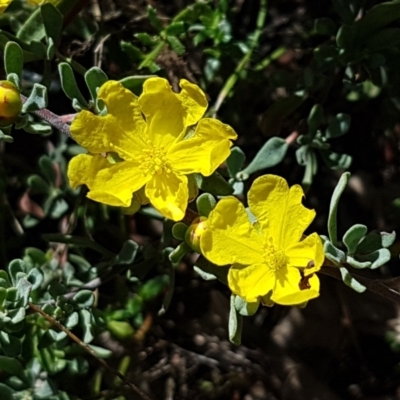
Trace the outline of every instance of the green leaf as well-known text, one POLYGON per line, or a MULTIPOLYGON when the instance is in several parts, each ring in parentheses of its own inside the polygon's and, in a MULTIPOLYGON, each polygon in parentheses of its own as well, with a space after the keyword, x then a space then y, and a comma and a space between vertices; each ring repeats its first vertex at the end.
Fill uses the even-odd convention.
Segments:
POLYGON ((214 264, 209 261, 203 256, 199 256, 199 257, 195 263, 196 270, 203 279, 208 280, 212 280, 216 278, 226 285, 228 284, 227 276, 229 270, 229 266, 218 266, 214 264))
POLYGON ((246 157, 244 153, 240 148, 236 146, 231 149, 231 153, 226 161, 228 171, 231 178, 235 178, 237 173, 243 168, 244 163, 246 159, 246 157))
POLYGON ((147 10, 148 16, 150 23, 156 30, 160 32, 163 31, 164 28, 160 19, 158 18, 156 9, 151 6, 148 6, 147 10))
POLYGON ((340 267, 340 272, 344 283, 355 291, 359 293, 363 293, 367 288, 356 280, 349 272, 344 266, 340 267))
MULTIPOLYGON (((18 297, 19 300, 17 304, 24 307, 28 305, 30 293, 32 288, 32 284, 25 278, 20 278, 17 283, 16 286, 18 293, 18 297)), ((17 277, 18 279, 18 274, 17 277)))
POLYGON ((52 60, 55 55, 56 49, 55 43, 51 37, 49 37, 46 51, 46 57, 48 60, 52 60))
POLYGON ((34 268, 30 270, 27 276, 27 280, 32 284, 32 290, 35 290, 39 288, 42 283, 44 278, 42 273, 38 268, 34 268))
POLYGON ((342 136, 347 133, 350 128, 351 120, 351 119, 350 115, 340 113, 335 116, 330 122, 326 131, 325 137, 329 139, 342 136))
POLYGON ((146 79, 156 76, 154 75, 144 75, 140 76, 131 76, 124 78, 119 81, 124 87, 132 92, 137 95, 140 95, 142 92, 143 84, 146 79))
POLYGON ((341 264, 345 262, 346 258, 346 256, 344 252, 333 245, 330 241, 326 241, 324 244, 324 252, 327 258, 336 264, 341 264))
POLYGON ((84 343, 90 343, 93 339, 94 337, 92 333, 92 317, 91 313, 87 310, 83 309, 79 311, 79 317, 80 325, 83 331, 83 339, 84 343))
POLYGON ((340 179, 332 195, 329 211, 328 222, 328 232, 330 240, 333 246, 338 246, 337 235, 337 211, 340 198, 343 192, 347 185, 351 175, 348 171, 342 174, 340 179))
POLYGON ((200 216, 208 217, 210 213, 214 208, 216 204, 216 201, 214 197, 209 193, 204 193, 197 197, 196 201, 196 205, 198 212, 200 216))
POLYGON ((47 88, 41 84, 35 83, 29 97, 23 105, 22 112, 25 113, 39 110, 43 109, 47 107, 47 88))
POLYGON ((146 301, 152 300, 156 297, 163 291, 170 282, 170 277, 167 275, 161 275, 149 280, 143 284, 139 291, 139 294, 145 302, 146 301))
POLYGON ((361 240, 366 234, 368 230, 368 229, 365 225, 357 224, 356 224, 347 230, 343 237, 343 242, 347 248, 349 256, 355 254, 357 246, 361 240))
POLYGON ((174 264, 178 264, 184 256, 192 250, 189 246, 189 245, 184 242, 182 242, 171 252, 169 254, 169 260, 174 264))
POLYGON ((355 22, 354 27, 355 27, 356 39, 358 43, 367 37, 378 31, 382 28, 399 19, 400 19, 400 2, 396 1, 391 1, 387 2, 381 3, 373 7, 359 20, 355 22))
POLYGON ((21 345, 20 340, 4 331, 0 331, 0 344, 6 357, 16 357, 20 355, 21 351, 21 345))
POLYGON ((125 321, 114 321, 112 320, 107 322, 107 327, 111 333, 111 334, 120 339, 128 339, 133 337, 135 331, 134 330, 130 323, 129 323, 125 321))
POLYGON ((273 167, 281 162, 285 156, 288 148, 288 143, 284 139, 277 137, 272 137, 266 142, 256 155, 249 165, 242 171, 237 175, 240 175, 243 180, 248 179, 244 176, 248 176, 258 171, 273 167))
POLYGON ((178 222, 174 224, 172 228, 172 234, 175 239, 183 241, 185 239, 185 235, 188 228, 188 226, 182 222, 178 222))
POLYGON ((65 327, 69 329, 71 329, 75 327, 78 323, 79 321, 79 317, 78 312, 74 311, 74 312, 66 317, 65 322, 65 327))
POLYGON ((384 232, 371 231, 359 244, 356 250, 356 254, 361 255, 367 254, 378 250, 382 248, 387 248, 393 244, 396 237, 396 233, 394 232, 390 233, 384 232))
POLYGON ((254 315, 257 311, 259 307, 260 302, 259 301, 250 303, 246 302, 242 297, 236 295, 234 304, 237 311, 240 315, 245 316, 249 316, 254 315))
POLYGON ((74 302, 80 307, 78 308, 86 308, 91 307, 94 303, 94 296, 91 290, 81 290, 75 294, 73 298, 74 302))
POLYGON ((17 275, 22 272, 23 273, 25 273, 25 264, 23 260, 19 259, 15 259, 9 263, 8 269, 9 275, 11 278, 14 287, 15 286, 17 285, 18 279, 17 275))
POLYGON ((183 55, 184 54, 186 50, 184 45, 183 44, 177 37, 173 36, 167 36, 166 39, 167 42, 175 53, 179 55, 183 55))
POLYGON ((350 166, 352 162, 352 158, 350 155, 346 154, 342 154, 330 151, 331 150, 321 150, 319 151, 326 165, 330 168, 334 170, 342 169, 346 169, 350 166))
POLYGON ((241 345, 241 337, 242 333, 243 317, 237 311, 235 305, 235 297, 232 293, 230 303, 230 309, 228 326, 229 336, 229 340, 233 343, 237 345, 241 345))
POLYGON ((151 37, 149 34, 145 33, 137 33, 133 35, 139 40, 146 46, 152 46, 157 45, 160 41, 161 39, 158 37, 151 37))
POLYGON ((8 135, 5 135, 0 129, 0 141, 3 141, 7 143, 12 143, 14 140, 12 136, 8 135))
POLYGON ((368 39, 365 45, 371 53, 399 46, 400 42, 400 28, 385 28, 378 32, 368 39))
POLYGON ((346 258, 346 262, 350 265, 355 268, 360 269, 370 268, 371 266, 371 262, 367 261, 363 262, 359 261, 353 257, 351 256, 347 256, 346 258))
POLYGON ((193 267, 193 268, 196 273, 199 274, 199 275, 203 280, 208 281, 217 280, 217 277, 214 275, 210 273, 204 271, 198 267, 196 266, 193 267))
POLYGON ((391 255, 389 250, 385 248, 381 248, 381 249, 375 251, 371 253, 364 255, 359 255, 358 254, 357 259, 361 261, 367 261, 371 262, 370 270, 371 269, 375 269, 380 267, 390 261, 391 255))
POLYGON ((51 189, 49 185, 43 178, 38 175, 30 175, 27 180, 27 185, 29 186, 31 194, 49 194, 50 190, 51 189))
POLYGON ((11 41, 5 46, 4 53, 4 64, 7 76, 12 73, 17 75, 20 81, 21 80, 23 65, 24 62, 23 57, 23 52, 21 48, 17 43, 11 41))
POLYGON ((80 105, 84 108, 88 107, 88 104, 84 97, 79 89, 75 79, 74 73, 71 66, 67 63, 64 62, 59 64, 59 73, 61 81, 61 85, 63 90, 67 97, 71 100, 76 99, 80 105))
POLYGON ((339 48, 344 49, 351 49, 353 46, 354 40, 355 30, 353 26, 346 25, 342 25, 339 29, 336 36, 336 43, 339 48))
POLYGON ((139 247, 137 243, 132 240, 126 240, 128 241, 124 242, 123 246, 119 254, 115 257, 115 261, 114 261, 116 265, 127 265, 132 264, 137 254, 139 247))
POLYGON ((61 216, 65 214, 69 207, 68 203, 62 198, 58 198, 52 203, 50 213, 50 217, 53 219, 59 219, 61 216))
POLYGON ((46 122, 41 122, 31 121, 33 122, 28 122, 23 126, 23 130, 24 130, 29 133, 34 134, 38 134, 46 136, 51 134, 52 132, 52 127, 46 122))
POLYGON ((178 21, 176 22, 172 22, 165 30, 166 35, 169 36, 176 36, 186 32, 186 26, 184 22, 182 21, 178 21))
MULTIPOLYGON (((17 359, 4 356, 0 356, 0 369, 4 372, 8 373, 8 374, 17 376, 22 377, 24 376, 23 371, 24 369, 20 362, 17 359)), ((3 399, 1 392, 1 388, 0 390, 0 398, 3 400, 3 399)))
POLYGON ((61 34, 62 29, 63 25, 63 17, 59 10, 50 3, 44 3, 40 8, 43 23, 47 39, 51 38, 55 44, 56 43, 61 34))
POLYGON ((11 322, 14 326, 15 325, 19 323, 25 319, 26 315, 25 308, 23 307, 19 307, 8 312, 8 317, 11 318, 11 322))
POLYGON ((108 81, 108 78, 106 74, 100 68, 96 67, 92 67, 86 72, 84 76, 86 83, 87 86, 90 92, 92 100, 95 102, 97 98, 97 91, 102 85, 108 81))
POLYGON ((17 38, 27 43, 29 43, 34 40, 39 41, 43 39, 45 35, 45 32, 41 14, 40 8, 34 10, 28 19, 22 25, 20 29, 17 34, 17 38))
POLYGON ((211 176, 205 177, 199 174, 194 174, 195 179, 197 184, 199 188, 205 192, 208 192, 216 196, 225 196, 233 194, 233 188, 218 172, 214 172, 211 176))
POLYGON ((53 186, 55 183, 57 178, 57 174, 53 162, 49 156, 45 155, 43 155, 39 160, 39 165, 42 172, 45 177, 50 185, 53 186))
POLYGON ((12 389, 9 388, 9 387, 2 383, 0 383, 0 398, 3 400, 13 400, 15 399, 13 393, 14 393, 12 389))
POLYGON ((322 121, 324 117, 323 109, 321 105, 317 104, 313 106, 307 119, 307 123, 309 128, 309 133, 311 134, 315 134, 315 133, 322 123, 322 121))

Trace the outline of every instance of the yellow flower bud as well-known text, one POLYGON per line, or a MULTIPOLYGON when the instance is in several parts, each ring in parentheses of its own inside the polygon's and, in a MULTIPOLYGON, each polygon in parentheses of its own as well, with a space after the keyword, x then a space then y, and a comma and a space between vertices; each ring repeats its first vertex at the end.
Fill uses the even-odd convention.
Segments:
POLYGON ((202 235, 207 228, 207 217, 200 216, 194 220, 187 230, 185 236, 185 241, 195 252, 201 253, 200 244, 200 240, 202 235))
POLYGON ((18 89, 11 81, 0 81, 0 127, 10 126, 18 117, 22 109, 22 102, 20 97, 20 93, 18 89))

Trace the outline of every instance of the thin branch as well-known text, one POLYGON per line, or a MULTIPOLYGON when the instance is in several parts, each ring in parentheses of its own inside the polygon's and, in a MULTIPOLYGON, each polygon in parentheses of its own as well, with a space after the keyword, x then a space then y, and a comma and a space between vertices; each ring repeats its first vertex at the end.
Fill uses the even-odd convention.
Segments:
MULTIPOLYGON (((43 109, 31 112, 47 122, 53 127, 57 129, 71 138, 70 127, 68 124, 64 123, 63 118, 54 113, 47 109, 43 109)), ((23 103, 27 102, 27 97, 21 94, 20 96, 23 103)))
MULTIPOLYGON (((362 276, 357 274, 352 273, 352 276, 363 285, 367 287, 368 290, 385 298, 386 299, 396 303, 400 303, 400 292, 397 291, 385 285, 384 280, 373 280, 362 276)), ((342 281, 341 273, 338 268, 330 267, 323 266, 318 272, 336 279, 342 281)))
POLYGON ((148 396, 143 392, 134 384, 130 382, 125 376, 118 371, 109 366, 106 361, 97 356, 94 350, 90 346, 85 343, 73 333, 65 327, 54 318, 45 312, 38 306, 30 302, 29 301, 29 306, 34 312, 38 313, 43 316, 46 320, 58 329, 68 335, 69 338, 83 348, 87 352, 91 355, 103 366, 108 370, 117 376, 127 385, 131 388, 133 392, 137 394, 145 400, 151 400, 149 396, 148 396))

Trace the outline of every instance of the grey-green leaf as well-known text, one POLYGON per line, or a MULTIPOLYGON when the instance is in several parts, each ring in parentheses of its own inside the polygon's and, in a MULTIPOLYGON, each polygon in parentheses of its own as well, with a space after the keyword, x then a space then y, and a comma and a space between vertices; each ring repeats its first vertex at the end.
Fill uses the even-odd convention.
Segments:
POLYGON ((23 67, 23 52, 20 46, 15 42, 9 41, 4 50, 4 61, 6 73, 8 75, 12 73, 17 75, 20 81, 23 67))
POLYGON ((321 124, 324 117, 323 109, 322 109, 321 105, 317 104, 313 106, 307 119, 307 123, 309 128, 309 132, 310 134, 314 134, 317 130, 321 124))
POLYGON ((349 255, 353 255, 356 251, 357 246, 362 238, 364 237, 367 232, 368 228, 364 225, 358 224, 356 224, 347 230, 343 237, 343 242, 347 248, 348 252, 349 255))
POLYGON ((328 221, 328 232, 330 240, 334 247, 338 245, 337 236, 337 214, 338 204, 341 196, 343 192, 346 187, 351 176, 349 172, 342 173, 342 175, 332 195, 329 212, 328 221))
POLYGON ((281 162, 285 156, 288 148, 288 143, 284 139, 277 137, 272 137, 266 142, 256 155, 249 165, 241 172, 238 174, 245 174, 249 175, 255 172, 269 168, 273 167, 281 162))
POLYGON ((389 250, 384 248, 382 248, 370 253, 365 255, 361 255, 357 257, 360 261, 367 261, 371 262, 370 270, 371 269, 375 269, 380 267, 390 261, 391 255, 389 250))
POLYGON ((216 196, 225 196, 233 194, 233 188, 218 172, 214 172, 211 176, 205 177, 199 174, 194 174, 195 179, 197 184, 199 188, 205 192, 208 192, 216 196))
POLYGON ((244 164, 246 157, 243 151, 238 147, 234 147, 231 149, 231 153, 226 161, 228 171, 231 178, 235 178, 236 174, 241 170, 244 164))
POLYGON ((249 316, 254 315, 257 311, 260 303, 259 301, 250 303, 246 302, 243 298, 239 296, 235 296, 235 307, 238 313, 243 316, 249 316))
POLYGON ((23 105, 22 112, 25 113, 39 110, 43 109, 47 107, 47 88, 41 84, 35 83, 31 92, 27 100, 23 105))
POLYGON ((346 256, 344 252, 333 245, 330 241, 326 241, 324 244, 324 252, 327 258, 336 264, 340 264, 345 262, 346 258, 346 256))
POLYGON ((361 241, 357 247, 356 252, 357 255, 369 254, 369 253, 373 252, 382 248, 386 248, 392 245, 396 237, 395 231, 391 233, 383 232, 380 233, 376 231, 372 231, 361 241))
POLYGON ((100 68, 96 67, 92 67, 86 72, 84 77, 86 82, 86 84, 90 92, 93 101, 95 102, 97 98, 97 91, 102 85, 108 81, 108 78, 106 74, 100 68))
POLYGON ((198 212, 200 216, 208 217, 208 216, 216 204, 216 201, 214 197, 209 193, 202 193, 196 200, 196 205, 198 212))
POLYGON ((362 262, 358 260, 351 256, 347 256, 346 258, 346 262, 350 265, 355 268, 360 269, 370 268, 371 266, 371 262, 367 261, 362 262))
POLYGON ((53 4, 49 3, 44 3, 40 8, 44 27, 47 39, 51 38, 55 44, 56 43, 61 34, 63 23, 63 17, 62 15, 53 4))
POLYGON ((351 117, 347 114, 339 113, 331 120, 327 128, 326 133, 326 137, 330 139, 331 138, 336 138, 341 136, 347 133, 350 128, 351 121, 351 117))
POLYGON ((59 73, 62 87, 64 92, 70 100, 77 99, 81 106, 85 107, 89 106, 78 87, 75 78, 72 68, 68 63, 63 62, 59 64, 59 73))
POLYGON ((237 345, 241 345, 242 326, 243 320, 242 322, 243 317, 237 311, 235 305, 235 298, 236 296, 232 294, 231 296, 230 305, 229 321, 228 326, 229 336, 229 340, 233 343, 237 345))
POLYGON ((342 266, 340 269, 341 274, 343 282, 348 286, 354 290, 359 293, 363 293, 367 288, 356 280, 349 272, 346 268, 342 266))

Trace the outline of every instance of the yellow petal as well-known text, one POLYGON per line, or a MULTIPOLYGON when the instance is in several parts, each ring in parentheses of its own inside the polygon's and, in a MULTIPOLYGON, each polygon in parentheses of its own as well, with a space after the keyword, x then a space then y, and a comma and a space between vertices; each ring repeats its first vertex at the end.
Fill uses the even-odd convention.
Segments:
POLYGON ((289 267, 285 274, 280 274, 278 270, 278 278, 271 298, 275 303, 283 305, 299 305, 319 296, 320 285, 319 278, 315 274, 310 277, 307 277, 307 288, 303 289, 300 289, 301 276, 298 269, 289 267))
POLYGON ((244 206, 234 197, 226 197, 219 201, 214 209, 210 213, 207 223, 208 228, 201 237, 201 246, 202 254, 212 262, 218 265, 225 265, 237 263, 242 265, 259 264, 263 262, 263 253, 262 238, 250 223, 244 206))
POLYGON ((301 241, 290 246, 286 249, 285 253, 289 260, 289 264, 294 267, 303 268, 307 268, 303 271, 305 275, 309 275, 319 270, 320 270, 325 258, 323 248, 322 242, 320 238, 317 233, 313 233, 301 241))
POLYGON ((82 154, 73 158, 70 162, 68 169, 68 175, 72 188, 80 184, 86 184, 90 190, 87 195, 88 198, 109 205, 126 207, 130 206, 132 198, 132 194, 141 188, 147 182, 150 177, 144 176, 137 162, 130 161, 126 161, 115 164, 111 164, 104 158, 98 155, 94 156, 86 154, 82 154))
POLYGON ((108 112, 106 116, 95 115, 90 112, 85 110, 80 112, 71 124, 71 135, 80 145, 92 153, 97 153, 116 152, 122 158, 126 160, 133 160, 140 156, 140 149, 144 146, 147 126, 142 116, 138 103, 138 98, 128 90, 123 87, 121 83, 114 81, 108 81, 99 89, 98 98, 104 102, 107 107, 108 112))
POLYGON ((238 295, 248 302, 253 302, 257 301, 259 297, 264 296, 274 288, 276 278, 274 273, 264 264, 255 264, 246 266, 235 264, 229 269, 228 276, 228 283, 229 287, 234 294, 238 295))
POLYGON ((8 7, 12 0, 0 0, 0 14, 2 14, 6 9, 8 7))
POLYGON ((96 175, 98 171, 102 169, 107 168, 111 165, 107 160, 107 159, 99 155, 79 154, 71 159, 69 163, 67 173, 70 185, 74 189, 80 185, 85 184, 89 187, 91 186, 96 175))
POLYGON ((139 98, 139 103, 149 125, 149 133, 150 139, 155 145, 167 148, 179 137, 183 136, 187 127, 196 123, 203 116, 208 104, 205 96, 201 89, 196 85, 192 84, 185 80, 180 80, 180 85, 182 89, 181 93, 177 94, 173 92, 171 87, 166 79, 155 77, 146 80, 143 87, 143 92, 139 98))
POLYGON ((146 186, 145 192, 151 203, 160 213, 171 220, 178 221, 184 217, 188 202, 188 181, 186 176, 182 175, 177 175, 172 172, 170 173, 154 174, 150 181, 146 186))
POLYGON ((198 173, 208 176, 212 174, 220 164, 226 160, 230 154, 230 148, 233 144, 229 139, 234 140, 237 136, 231 127, 215 119, 203 118, 198 124, 193 136, 173 144, 169 149, 167 156, 173 168, 185 174, 198 173))
POLYGON ((302 188, 298 185, 294 185, 289 189, 286 180, 281 177, 273 175, 264 175, 255 180, 248 194, 248 202, 250 210, 254 214, 261 226, 264 232, 263 234, 273 238, 274 247, 279 247, 284 249, 300 240, 305 230, 310 224, 315 216, 315 211, 308 209, 302 205, 302 199, 304 195, 302 188))

